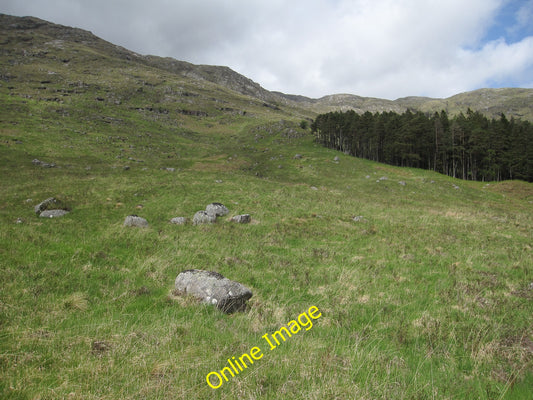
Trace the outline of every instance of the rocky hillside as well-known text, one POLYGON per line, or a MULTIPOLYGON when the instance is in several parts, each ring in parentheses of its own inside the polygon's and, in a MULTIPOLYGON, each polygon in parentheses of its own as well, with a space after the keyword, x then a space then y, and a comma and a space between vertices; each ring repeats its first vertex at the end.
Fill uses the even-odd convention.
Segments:
MULTIPOLYGON (((316 99, 266 90, 257 83, 225 66, 195 65, 187 62, 149 55, 141 55, 103 40, 84 30, 51 23, 32 17, 17 17, 0 14, 1 50, 1 64, 14 64, 10 56, 44 56, 51 50, 39 49, 39 46, 54 44, 59 45, 67 43, 85 46, 107 57, 156 68, 194 80, 210 82, 243 95, 252 97, 265 102, 271 107, 283 106, 302 109, 310 115, 337 110, 354 110, 360 113, 368 111, 373 112, 393 111, 400 113, 408 109, 432 113, 444 109, 451 115, 464 112, 469 108, 481 112, 490 117, 495 117, 504 112, 508 117, 512 116, 533 121, 533 89, 482 89, 457 95, 444 99, 438 99, 423 97, 405 97, 393 101, 350 94, 335 94, 316 99), (30 44, 34 50, 27 49, 30 44)), ((9 72, 3 70, 1 78, 4 82, 10 79, 9 72)), ((65 55, 65 62, 74 55, 65 55)))

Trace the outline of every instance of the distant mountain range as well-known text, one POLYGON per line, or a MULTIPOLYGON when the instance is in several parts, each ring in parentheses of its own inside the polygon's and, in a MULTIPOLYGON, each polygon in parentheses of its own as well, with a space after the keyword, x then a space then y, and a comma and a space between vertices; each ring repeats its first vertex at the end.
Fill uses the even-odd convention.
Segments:
MULTIPOLYGON (((190 79, 207 81, 246 96, 261 100, 271 107, 289 107, 303 110, 311 115, 337 110, 354 110, 359 113, 392 111, 402 113, 408 109, 431 113, 445 110, 452 115, 472 109, 493 118, 504 112, 508 118, 514 117, 533 121, 533 89, 508 88, 500 89, 481 89, 456 95, 445 99, 438 99, 423 97, 405 97, 393 101, 379 98, 363 97, 351 94, 333 94, 317 99, 266 90, 257 83, 225 66, 196 65, 178 60, 149 55, 141 55, 101 39, 85 30, 55 24, 33 17, 18 17, 0 14, 0 30, 2 34, 0 40, 0 65, 10 65, 10 55, 23 50, 13 48, 13 35, 23 35, 28 42, 39 40, 43 43, 53 41, 69 42, 74 45, 82 45, 98 50, 100 54, 177 74, 190 79)), ((9 74, 2 70, 0 81, 9 79, 9 74)), ((62 53, 63 58, 69 56, 62 53)))

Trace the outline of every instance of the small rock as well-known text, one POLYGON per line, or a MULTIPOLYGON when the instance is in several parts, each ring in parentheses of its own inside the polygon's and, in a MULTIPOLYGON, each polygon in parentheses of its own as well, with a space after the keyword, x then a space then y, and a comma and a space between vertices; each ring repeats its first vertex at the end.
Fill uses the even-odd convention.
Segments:
POLYGON ((61 217, 69 213, 70 212, 65 210, 59 209, 54 209, 50 210, 44 210, 44 211, 40 213, 39 217, 44 218, 52 218, 61 217))
POLYGON ((297 159, 301 159, 304 157, 300 154, 297 154, 292 158, 297 159))
POLYGON ((196 212, 193 218, 193 225, 208 224, 215 223, 216 221, 216 215, 208 213, 207 211, 204 210, 196 212))
POLYGON ((141 227, 148 227, 149 225, 147 220, 143 218, 136 215, 130 215, 126 217, 124 222, 124 226, 141 227))
POLYGON ((227 215, 229 211, 223 204, 219 203, 212 203, 208 205, 207 204, 205 211, 210 214, 214 215, 215 217, 227 215))
POLYGON ((17 224, 21 224, 25 222, 24 221, 23 219, 19 217, 19 219, 18 217, 15 223, 17 224))
POLYGON ((246 224, 244 223, 250 223, 251 219, 251 218, 250 214, 241 214, 243 215, 239 215, 232 217, 230 221, 238 223, 246 224))
POLYGON ((128 171, 126 170, 130 170, 130 166, 125 166, 124 165, 123 170, 128 171))
POLYGON ((180 225, 185 225, 187 223, 188 219, 185 217, 175 217, 170 220, 170 223, 180 225))
POLYGON ((339 162, 339 160, 340 160, 338 156, 335 156, 333 160, 335 162, 339 162))
POLYGON ((406 186, 406 182, 404 181, 399 181, 398 183, 403 186, 406 186))
POLYGON ((366 222, 366 218, 365 220, 364 216, 357 216, 353 218, 353 221, 356 222, 366 222))
POLYGON ((190 295, 204 302, 215 306, 222 311, 226 313, 231 313, 237 311, 244 311, 246 307, 246 303, 252 296, 251 290, 238 282, 232 281, 217 272, 193 269, 181 272, 176 278, 174 294, 181 295, 190 295))
POLYGON ((167 171, 170 172, 175 172, 175 168, 169 167, 168 167, 164 169, 167 171))
POLYGON ((56 164, 54 163, 49 163, 43 162, 37 159, 33 159, 31 163, 37 166, 40 166, 44 168, 52 168, 56 167, 56 164))
POLYGON ((313 190, 318 191, 318 188, 314 186, 311 186, 310 189, 313 190))

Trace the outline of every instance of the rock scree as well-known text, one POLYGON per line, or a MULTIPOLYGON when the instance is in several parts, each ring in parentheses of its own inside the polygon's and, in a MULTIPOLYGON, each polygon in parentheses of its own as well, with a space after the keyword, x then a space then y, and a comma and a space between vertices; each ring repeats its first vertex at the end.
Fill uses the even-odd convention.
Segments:
POLYGON ((248 288, 240 283, 231 280, 216 272, 196 269, 182 271, 176 278, 174 293, 178 295, 190 295, 204 302, 213 305, 222 311, 229 314, 238 311, 244 311, 246 308, 246 303, 252 296, 252 291, 248 288))

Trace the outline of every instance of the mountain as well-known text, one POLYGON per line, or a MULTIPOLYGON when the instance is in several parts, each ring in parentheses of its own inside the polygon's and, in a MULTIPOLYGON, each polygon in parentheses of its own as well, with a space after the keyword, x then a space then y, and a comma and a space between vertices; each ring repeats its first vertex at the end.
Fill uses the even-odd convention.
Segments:
POLYGON ((55 24, 32 17, 17 17, 0 14, 1 31, 4 38, 0 44, 2 48, 2 61, 3 65, 11 63, 4 57, 16 55, 12 53, 18 46, 19 56, 21 51, 27 56, 33 55, 24 48, 31 44, 34 54, 37 46, 44 46, 47 50, 38 50, 37 55, 41 55, 51 53, 50 46, 54 44, 63 46, 84 46, 102 55, 126 62, 147 66, 195 80, 210 82, 233 91, 265 102, 272 107, 283 106, 300 109, 306 114, 313 114, 339 110, 354 110, 360 113, 368 111, 373 112, 393 111, 399 113, 409 109, 432 113, 444 109, 451 115, 464 112, 469 108, 481 112, 490 117, 496 117, 503 113, 510 117, 512 116, 533 121, 533 89, 482 89, 457 95, 444 99, 421 97, 407 97, 393 100, 357 96, 352 94, 335 94, 316 99, 266 90, 257 83, 225 66, 197 65, 173 59, 149 55, 141 55, 101 39, 85 30, 55 24))

